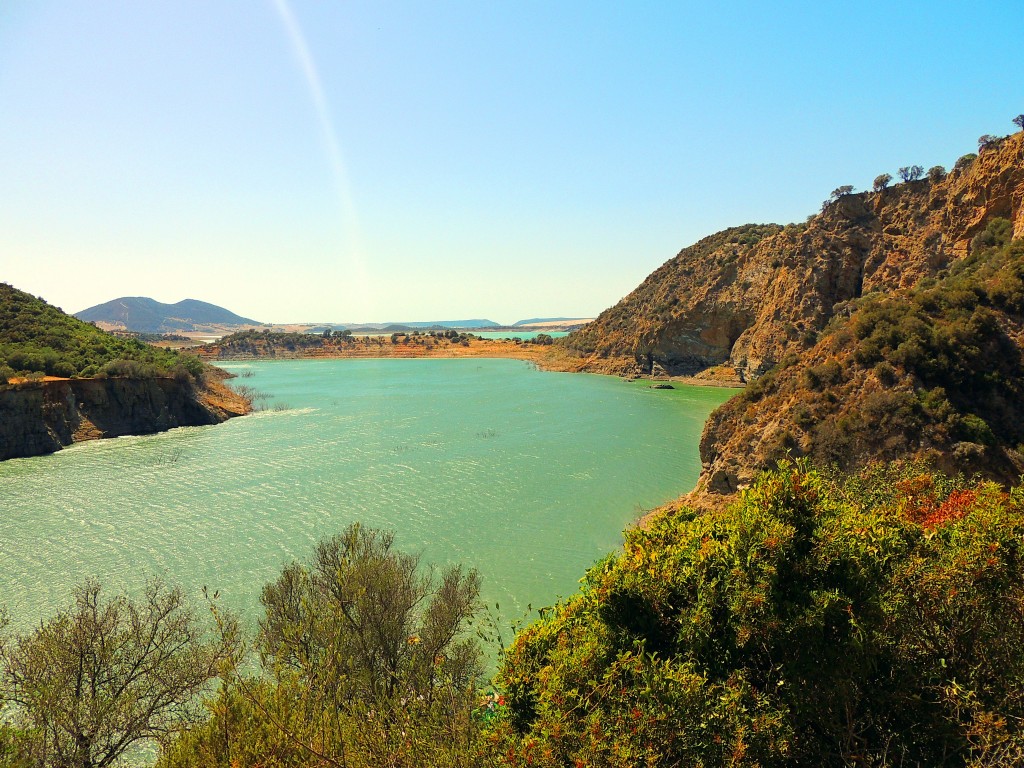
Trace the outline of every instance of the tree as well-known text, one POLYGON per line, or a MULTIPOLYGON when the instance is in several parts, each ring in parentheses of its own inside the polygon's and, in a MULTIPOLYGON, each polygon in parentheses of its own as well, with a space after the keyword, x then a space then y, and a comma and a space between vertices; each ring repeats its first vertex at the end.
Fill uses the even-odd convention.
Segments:
POLYGON ((264 588, 262 599, 267 615, 260 625, 260 645, 264 657, 302 670, 307 679, 326 681, 330 687, 351 686, 353 694, 379 703, 399 690, 430 695, 434 661, 443 654, 452 654, 449 672, 462 682, 470 679, 477 669, 467 662, 474 656, 455 642, 462 627, 478 610, 479 576, 455 566, 446 570, 437 586, 430 571, 422 574, 418 557, 394 550, 394 535, 355 524, 342 533, 316 545, 311 568, 293 562, 276 581, 264 588), (295 643, 296 629, 304 641, 295 643))
POLYGON ((892 176, 887 173, 883 173, 875 178, 873 184, 873 190, 876 192, 880 192, 884 190, 892 180, 892 176))
POLYGON ((998 137, 990 134, 986 134, 978 137, 979 152, 994 145, 999 141, 998 137))
POLYGON ((854 188, 852 185, 843 185, 833 190, 828 199, 822 202, 821 211, 823 212, 827 209, 829 205, 836 201, 841 197, 850 194, 854 188))
POLYGON ((466 765, 476 726, 471 714, 477 703, 476 683, 482 670, 479 640, 467 631, 479 609, 479 576, 456 565, 445 569, 438 580, 432 570, 421 569, 419 557, 396 551, 392 534, 356 525, 316 545, 310 564, 292 563, 262 593, 266 616, 261 620, 257 645, 266 675, 259 679, 235 678, 211 706, 212 719, 181 739, 160 764, 172 768, 197 765, 201 756, 216 755, 218 765, 259 763, 266 766, 308 764, 344 766, 413 765, 466 765))
POLYGON ((946 171, 944 167, 939 164, 928 169, 927 176, 930 181, 934 183, 940 181, 946 177, 946 171))
POLYGON ((910 182, 918 180, 923 176, 924 170, 922 166, 918 165, 914 165, 912 166, 902 167, 897 171, 902 181, 906 182, 910 182))
POLYGON ((958 173, 967 169, 974 161, 978 156, 974 153, 967 153, 959 158, 954 165, 953 170, 958 173))
POLYGON ((1024 130, 1024 114, 1021 114, 1013 118, 1012 122, 1017 125, 1019 129, 1024 130))
POLYGON ((101 768, 114 764, 133 744, 150 739, 163 740, 181 725, 197 721, 203 711, 198 696, 218 674, 220 662, 227 656, 229 640, 209 641, 194 612, 187 606, 181 591, 152 581, 137 602, 122 594, 105 600, 98 583, 89 580, 76 591, 74 607, 62 611, 35 630, 10 642, 2 651, 2 697, 13 706, 9 718, 16 731, 17 752, 32 765, 101 768))

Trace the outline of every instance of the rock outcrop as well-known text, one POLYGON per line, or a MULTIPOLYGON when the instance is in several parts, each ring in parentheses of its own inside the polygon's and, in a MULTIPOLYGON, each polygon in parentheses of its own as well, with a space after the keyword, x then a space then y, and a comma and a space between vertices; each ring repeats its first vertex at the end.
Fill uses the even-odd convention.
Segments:
POLYGON ((115 378, 69 379, 30 381, 0 389, 0 460, 51 453, 74 442, 133 434, 149 434, 181 426, 195 426, 219 423, 230 417, 248 412, 249 406, 245 400, 216 381, 208 380, 199 385, 169 377, 139 379, 115 378))
POLYGON ((972 239, 994 216, 1012 220, 1016 237, 1024 237, 1024 134, 1016 134, 987 147, 975 160, 963 163, 941 179, 911 181, 876 192, 842 195, 802 225, 748 225, 719 232, 687 248, 650 275, 637 289, 564 342, 567 348, 588 359, 592 370, 689 375, 706 368, 727 363, 748 378, 764 374, 791 352, 806 349, 833 316, 836 306, 869 292, 905 289, 933 276, 967 254, 972 239))
POLYGON ((947 176, 938 169, 925 178, 866 193, 837 195, 803 225, 749 225, 719 232, 684 250, 649 276, 637 289, 563 343, 580 357, 584 371, 691 375, 704 369, 730 367, 751 386, 710 416, 701 441, 702 474, 696 491, 730 495, 780 458, 805 456, 850 470, 873 459, 922 458, 948 471, 964 471, 1012 483, 1024 469, 1024 348, 1024 242, 1024 199, 1024 132, 988 144, 977 157, 965 156, 947 176))

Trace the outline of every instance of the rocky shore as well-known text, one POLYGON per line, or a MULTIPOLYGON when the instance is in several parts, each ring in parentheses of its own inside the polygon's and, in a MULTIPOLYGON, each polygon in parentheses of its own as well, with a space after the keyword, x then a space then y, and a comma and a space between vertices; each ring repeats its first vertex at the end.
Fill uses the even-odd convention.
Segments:
POLYGON ((213 373, 209 373, 198 383, 167 377, 138 379, 114 378, 49 379, 41 381, 27 381, 0 389, 0 460, 51 453, 75 442, 135 434, 150 434, 178 427, 215 424, 248 412, 250 408, 248 401, 224 385, 213 373))

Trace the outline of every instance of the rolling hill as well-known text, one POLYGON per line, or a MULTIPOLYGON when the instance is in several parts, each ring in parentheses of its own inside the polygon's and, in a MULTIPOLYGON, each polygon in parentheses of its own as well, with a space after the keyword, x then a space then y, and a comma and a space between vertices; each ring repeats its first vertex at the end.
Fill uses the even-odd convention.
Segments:
POLYGON ((122 297, 89 308, 75 314, 79 319, 96 324, 108 329, 118 329, 146 333, 165 333, 207 331, 219 331, 246 326, 259 326, 261 322, 248 318, 242 317, 219 306, 194 299, 188 299, 172 304, 161 303, 147 297, 122 297))

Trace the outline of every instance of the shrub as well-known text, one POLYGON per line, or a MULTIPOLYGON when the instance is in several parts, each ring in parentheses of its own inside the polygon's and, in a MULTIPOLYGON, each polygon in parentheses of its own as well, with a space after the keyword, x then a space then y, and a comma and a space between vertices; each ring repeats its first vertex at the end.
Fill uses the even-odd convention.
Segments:
POLYGON ((901 167, 898 171, 898 175, 903 182, 912 182, 920 179, 924 173, 923 167, 919 165, 912 165, 914 166, 901 167))
POLYGON ((87 582, 75 593, 75 604, 27 634, 17 637, 2 649, 4 699, 15 706, 7 714, 15 729, 9 751, 32 766, 103 766, 115 764, 128 749, 142 741, 162 737, 175 728, 199 719, 202 709, 197 697, 217 675, 219 664, 229 650, 224 643, 204 640, 204 631, 195 612, 186 605, 181 592, 152 582, 138 601, 122 595, 105 599, 97 582, 87 582))
POLYGON ((729 509, 697 513, 685 510, 627 534, 622 553, 599 562, 588 572, 581 591, 520 633, 506 655, 499 676, 508 703, 501 717, 491 724, 486 742, 494 756, 511 765, 663 765, 748 766, 935 765, 998 764, 998 756, 1024 748, 1024 567, 1024 495, 932 475, 916 476, 916 467, 871 468, 855 479, 827 478, 800 465, 784 464, 763 476, 729 509))
POLYGON ((392 535, 353 524, 343 533, 318 543, 309 564, 292 563, 262 593, 266 614, 260 625, 257 647, 266 674, 262 678, 233 677, 210 707, 211 717, 205 724, 182 736, 160 763, 165 768, 202 764, 375 766, 380 765, 465 765, 476 729, 477 683, 482 668, 479 641, 467 631, 480 608, 477 573, 450 566, 439 577, 420 568, 419 558, 394 550, 392 535))
POLYGON ((168 375, 181 363, 197 376, 204 365, 195 358, 182 362, 183 356, 176 352, 147 345, 133 338, 126 338, 106 333, 93 325, 64 314, 61 310, 0 282, 0 363, 23 374, 36 373, 62 377, 98 375, 104 367, 116 361, 133 361, 153 375, 168 375))
POLYGON ((956 172, 962 172, 968 168, 978 156, 974 153, 967 153, 959 158, 956 162, 953 170, 956 172))

